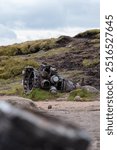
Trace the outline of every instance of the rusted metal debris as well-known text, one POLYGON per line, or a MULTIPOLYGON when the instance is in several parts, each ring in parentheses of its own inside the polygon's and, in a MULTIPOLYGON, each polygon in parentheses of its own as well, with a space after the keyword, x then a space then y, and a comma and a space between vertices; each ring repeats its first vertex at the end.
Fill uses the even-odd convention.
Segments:
POLYGON ((76 84, 75 84, 71 81, 66 79, 59 75, 56 68, 52 66, 45 63, 44 63, 38 68, 40 69, 36 69, 30 66, 28 66, 24 69, 22 73, 23 73, 23 82, 24 92, 26 93, 30 93, 34 87, 35 88, 47 90, 54 94, 58 92, 58 91, 63 92, 69 92, 75 89, 76 88, 76 84))

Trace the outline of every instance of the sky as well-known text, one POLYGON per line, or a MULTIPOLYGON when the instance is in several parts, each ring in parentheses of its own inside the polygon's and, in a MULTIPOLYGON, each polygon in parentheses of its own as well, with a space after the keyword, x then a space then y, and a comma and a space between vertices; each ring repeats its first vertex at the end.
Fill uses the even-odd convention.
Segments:
POLYGON ((99 0, 46 0, 0 0, 0 45, 7 45, 20 42, 33 40, 38 39, 44 39, 49 38, 58 37, 61 35, 66 35, 73 36, 81 32, 91 28, 99 28, 100 22, 100 4, 99 0))

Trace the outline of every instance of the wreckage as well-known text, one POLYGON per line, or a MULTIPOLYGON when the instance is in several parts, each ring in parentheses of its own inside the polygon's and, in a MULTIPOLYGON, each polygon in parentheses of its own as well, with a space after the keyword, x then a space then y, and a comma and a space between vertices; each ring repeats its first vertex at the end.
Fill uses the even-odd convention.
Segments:
POLYGON ((69 92, 75 89, 76 87, 76 85, 71 81, 66 79, 59 75, 56 68, 52 66, 45 63, 44 63, 38 68, 40 69, 36 69, 31 66, 27 66, 23 71, 23 82, 24 92, 28 94, 29 93, 31 92, 33 88, 37 88, 47 90, 54 94, 58 92, 56 91, 65 92, 69 92))

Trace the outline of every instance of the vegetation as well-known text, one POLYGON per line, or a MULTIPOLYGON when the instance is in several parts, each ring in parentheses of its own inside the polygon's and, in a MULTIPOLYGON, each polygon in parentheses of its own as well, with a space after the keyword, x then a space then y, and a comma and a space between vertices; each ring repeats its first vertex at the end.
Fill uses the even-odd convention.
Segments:
POLYGON ((4 80, 4 84, 5 82, 6 84, 7 85, 3 85, 2 89, 0 86, 1 91, 0 89, 0 95, 16 95, 23 96, 23 88, 21 84, 19 83, 14 82, 14 83, 9 82, 9 84, 7 84, 4 80))
POLYGON ((38 67, 39 64, 33 60, 20 58, 16 57, 6 57, 6 59, 1 59, 0 64, 1 62, 0 67, 0 79, 6 79, 13 78, 17 76, 21 75, 22 71, 25 67, 26 66, 31 65, 29 66, 38 67))
POLYGON ((90 92, 85 89, 77 89, 71 92, 70 93, 68 99, 72 101, 73 101, 76 96, 80 96, 82 101, 90 101, 94 99, 95 96, 96 98, 97 94, 93 93, 90 92))
POLYGON ((99 64, 99 59, 95 58, 97 59, 90 60, 92 59, 84 59, 82 63, 84 67, 92 67, 98 64, 99 64))
POLYGON ((16 44, 8 46, 1 46, 0 49, 0 56, 10 56, 23 55, 35 53, 41 50, 42 50, 46 51, 55 47, 56 45, 57 47, 56 40, 57 39, 50 39, 46 40, 41 40, 26 42, 20 44, 16 44))
POLYGON ((61 96, 63 94, 57 93, 58 94, 53 94, 48 91, 47 91, 40 89, 33 89, 31 93, 28 95, 26 96, 29 98, 35 101, 44 100, 48 100, 55 99, 61 96))
POLYGON ((91 29, 93 30, 88 30, 84 32, 80 33, 74 37, 78 38, 90 38, 91 37, 96 38, 100 38, 100 30, 98 29, 91 29))
MULTIPOLYGON (((95 83, 92 79, 92 76, 86 74, 91 67, 94 72, 98 70, 93 68, 98 68, 97 65, 99 66, 99 58, 100 34, 100 30, 96 29, 93 29, 79 34, 74 37, 64 36, 54 39, 55 38, 42 40, 28 41, 23 43, 10 45, 8 46, 0 46, 0 95, 16 95, 25 96, 23 92, 23 89, 21 84, 22 78, 22 70, 27 66, 32 66, 36 68, 38 68, 40 64, 41 63, 45 61, 46 62, 50 64, 52 64, 58 67, 60 74, 69 79, 75 82, 80 82, 82 78, 84 78, 86 82, 84 83, 88 83, 89 79, 91 84, 91 79, 93 84, 99 83, 97 79, 97 77, 95 77, 95 83), (85 38, 81 40, 80 38, 85 38)), ((46 91, 35 89, 27 96, 30 98, 34 100, 38 100, 53 99, 57 97, 61 97, 61 94, 53 95, 49 94, 51 93, 46 91)), ((70 92, 70 96, 71 98, 71 94, 70 92)))

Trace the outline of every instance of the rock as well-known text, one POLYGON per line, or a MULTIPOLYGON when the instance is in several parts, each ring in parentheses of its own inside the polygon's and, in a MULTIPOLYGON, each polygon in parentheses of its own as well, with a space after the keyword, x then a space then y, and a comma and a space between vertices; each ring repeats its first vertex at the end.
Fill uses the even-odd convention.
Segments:
POLYGON ((82 130, 78 127, 71 124, 69 124, 57 118, 57 119, 47 114, 44 114, 41 112, 37 114, 22 110, 2 101, 0 104, 0 150, 16 150, 14 149, 21 150, 66 150, 70 149, 75 150, 87 150, 90 141, 89 137, 84 130, 82 130))
POLYGON ((37 107, 36 105, 32 100, 18 97, 13 97, 15 98, 10 97, 12 98, 5 99, 4 101, 9 103, 18 108, 30 110, 38 111, 43 110, 41 107, 37 107))
POLYGON ((52 109, 52 105, 48 105, 48 109, 52 109))
POLYGON ((77 89, 81 88, 81 85, 78 83, 76 83, 76 87, 77 89))
POLYGON ((91 93, 95 93, 98 94, 99 92, 99 90, 98 90, 94 87, 87 85, 86 86, 82 86, 82 89, 84 89, 91 93))
POLYGON ((74 99, 74 101, 81 101, 82 100, 80 96, 76 96, 74 99))

